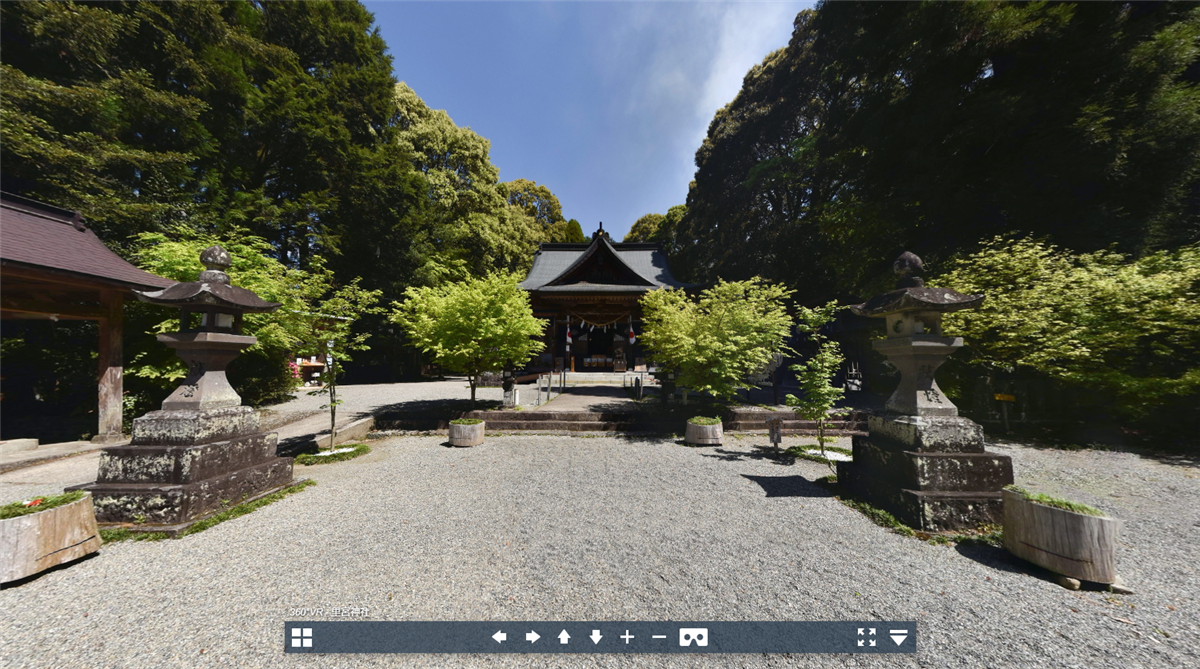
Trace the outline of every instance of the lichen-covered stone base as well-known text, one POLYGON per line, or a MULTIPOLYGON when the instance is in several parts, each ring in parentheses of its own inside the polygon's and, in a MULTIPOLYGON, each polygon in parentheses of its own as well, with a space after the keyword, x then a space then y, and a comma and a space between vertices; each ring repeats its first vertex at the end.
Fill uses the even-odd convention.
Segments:
POLYGON ((837 463, 839 483, 868 502, 891 513, 907 525, 929 531, 948 530, 1000 522, 1004 516, 1000 489, 1014 481, 1010 457, 984 451, 982 429, 969 419, 958 417, 885 416, 869 418, 869 436, 855 436, 853 442, 853 462, 837 463))

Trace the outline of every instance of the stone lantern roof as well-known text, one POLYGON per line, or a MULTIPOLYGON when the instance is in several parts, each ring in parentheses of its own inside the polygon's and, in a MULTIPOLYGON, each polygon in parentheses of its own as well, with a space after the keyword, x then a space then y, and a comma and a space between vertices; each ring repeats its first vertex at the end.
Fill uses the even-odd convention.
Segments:
POLYGON ((263 300, 251 290, 231 285, 229 276, 223 271, 231 265, 228 252, 220 246, 212 246, 205 250, 200 258, 206 269, 199 274, 197 282, 179 282, 158 291, 135 291, 139 299, 149 303, 201 310, 214 308, 234 313, 259 313, 273 311, 282 305, 263 300))
POLYGON ((923 270, 923 264, 920 258, 911 252, 904 252, 894 263, 893 270, 899 278, 897 289, 873 297, 861 304, 853 305, 847 307, 856 315, 872 317, 882 317, 903 312, 915 311, 944 313, 973 308, 979 305, 984 299, 984 295, 966 295, 947 288, 925 287, 923 279, 915 275, 923 270))

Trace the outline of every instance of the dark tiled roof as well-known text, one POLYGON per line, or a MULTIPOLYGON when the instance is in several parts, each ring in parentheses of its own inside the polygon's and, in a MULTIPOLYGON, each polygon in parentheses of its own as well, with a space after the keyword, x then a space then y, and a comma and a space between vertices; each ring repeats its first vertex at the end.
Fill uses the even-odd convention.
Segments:
POLYGON ((541 244, 529 274, 520 286, 526 290, 549 293, 594 292, 624 292, 641 293, 661 287, 678 288, 688 288, 694 285, 677 281, 670 272, 666 255, 656 243, 622 243, 614 244, 600 237, 591 244, 541 244), (649 284, 644 286, 593 284, 584 283, 548 286, 575 266, 591 247, 603 241, 626 266, 649 284))
POLYGON ((95 278, 133 288, 161 288, 171 285, 172 281, 141 270, 127 262, 111 250, 86 226, 78 213, 3 192, 0 196, 0 260, 3 264, 56 271, 88 278, 95 278))

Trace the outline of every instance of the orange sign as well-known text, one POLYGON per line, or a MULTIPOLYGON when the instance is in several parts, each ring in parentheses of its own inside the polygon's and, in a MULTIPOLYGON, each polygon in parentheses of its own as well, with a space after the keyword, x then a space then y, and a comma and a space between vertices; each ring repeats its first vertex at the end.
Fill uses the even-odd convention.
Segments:
POLYGON ((994 399, 998 401, 1015 402, 1016 399, 1015 395, 1007 394, 995 394, 994 399))

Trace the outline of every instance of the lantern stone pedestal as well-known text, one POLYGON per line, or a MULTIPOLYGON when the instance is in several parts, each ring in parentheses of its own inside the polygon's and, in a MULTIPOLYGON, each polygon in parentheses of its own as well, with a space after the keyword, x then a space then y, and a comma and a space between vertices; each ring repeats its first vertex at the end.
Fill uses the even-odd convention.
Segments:
POLYGON ((91 492, 97 521, 103 524, 131 524, 134 530, 177 533, 201 519, 236 504, 274 492, 292 482, 293 459, 276 457, 277 434, 262 432, 256 410, 245 406, 226 378, 226 366, 257 339, 239 334, 243 313, 272 311, 280 305, 263 301, 250 291, 232 286, 222 270, 230 265, 227 253, 219 247, 210 247, 200 256, 207 268, 198 282, 178 283, 158 292, 138 293, 143 301, 181 307, 180 332, 160 335, 159 340, 174 350, 187 365, 188 373, 182 384, 164 401, 161 408, 134 420, 131 445, 105 448, 102 452, 96 482, 73 487, 91 492), (191 327, 192 315, 203 314, 198 330, 191 327))
POLYGON ((985 452, 982 427, 959 414, 956 406, 942 393, 935 380, 936 370, 949 355, 962 346, 962 339, 941 336, 941 313, 974 307, 984 296, 967 296, 948 289, 925 287, 921 279, 910 276, 922 267, 919 257, 907 252, 896 261, 896 271, 901 277, 900 288, 849 308, 857 314, 886 318, 888 338, 872 344, 901 371, 901 382, 885 406, 888 414, 868 418, 868 435, 853 438, 853 462, 837 462, 839 484, 875 505, 888 511, 904 524, 930 532, 1003 522, 1002 488, 1014 481, 1010 457, 985 452))

